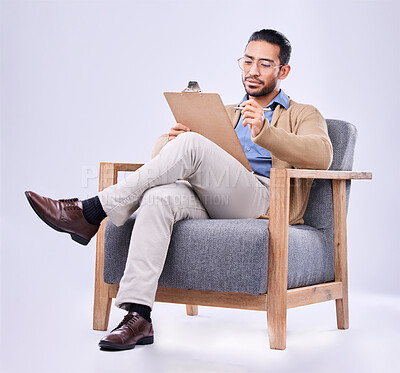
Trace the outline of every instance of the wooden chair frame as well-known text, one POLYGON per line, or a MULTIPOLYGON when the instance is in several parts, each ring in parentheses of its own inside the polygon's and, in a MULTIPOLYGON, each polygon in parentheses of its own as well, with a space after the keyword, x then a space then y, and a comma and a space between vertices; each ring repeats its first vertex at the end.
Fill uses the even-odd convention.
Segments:
MULTIPOLYGON (((268 263, 268 293, 255 296, 242 293, 194 290, 158 287, 155 300, 161 302, 186 304, 187 315, 198 315, 198 305, 266 311, 270 348, 282 350, 286 348, 286 321, 287 309, 325 301, 335 300, 336 304, 337 328, 342 329, 349 329, 347 257, 346 191, 346 180, 353 179, 372 179, 372 174, 368 172, 312 170, 292 169, 273 169, 271 170, 270 187, 270 211, 269 234, 268 263), (291 178, 331 179, 333 193, 335 281, 287 290, 288 260, 289 198, 291 178)), ((103 221, 97 234, 94 306, 93 329, 98 330, 107 330, 112 299, 117 295, 119 284, 108 284, 103 281, 105 220, 103 221)), ((100 191, 107 187, 117 183, 118 171, 135 171, 143 164, 111 163, 100 163, 99 186, 100 191)))

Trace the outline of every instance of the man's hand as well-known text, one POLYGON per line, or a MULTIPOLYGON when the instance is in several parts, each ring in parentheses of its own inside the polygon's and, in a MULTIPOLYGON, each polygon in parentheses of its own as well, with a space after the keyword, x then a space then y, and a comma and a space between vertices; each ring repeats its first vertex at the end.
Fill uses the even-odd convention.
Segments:
POLYGON ((252 137, 257 136, 263 127, 264 121, 264 114, 263 109, 254 99, 250 99, 240 104, 241 107, 245 107, 242 111, 243 122, 243 126, 249 125, 251 132, 252 137))
POLYGON ((176 123, 176 125, 172 127, 171 127, 170 131, 168 135, 168 141, 175 139, 179 134, 190 131, 190 129, 182 124, 180 123, 176 123))

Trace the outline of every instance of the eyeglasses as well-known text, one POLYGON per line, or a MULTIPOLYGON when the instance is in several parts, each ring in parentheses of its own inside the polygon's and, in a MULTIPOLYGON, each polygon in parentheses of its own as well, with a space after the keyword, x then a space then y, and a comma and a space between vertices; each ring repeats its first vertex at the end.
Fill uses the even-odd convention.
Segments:
MULTIPOLYGON (((277 66, 273 66, 267 61, 263 60, 259 60, 258 62, 257 60, 257 67, 260 73, 267 73, 271 68, 274 69, 284 66, 282 65, 277 66)), ((239 66, 241 70, 246 71, 250 70, 254 62, 253 60, 247 57, 242 57, 237 60, 239 66)))

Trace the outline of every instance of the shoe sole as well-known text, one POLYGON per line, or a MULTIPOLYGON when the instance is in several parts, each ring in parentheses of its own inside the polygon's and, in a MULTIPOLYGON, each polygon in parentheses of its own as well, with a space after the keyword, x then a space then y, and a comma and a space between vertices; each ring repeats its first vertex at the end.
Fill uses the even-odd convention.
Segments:
POLYGON ((140 340, 135 344, 129 345, 120 345, 105 341, 100 341, 98 346, 102 349, 107 350, 125 350, 134 349, 136 345, 146 345, 153 344, 154 342, 154 336, 148 336, 150 337, 145 337, 140 340))
POLYGON ((50 227, 55 230, 59 232, 70 234, 72 240, 86 246, 91 241, 82 237, 67 231, 61 229, 55 226, 45 219, 36 208, 27 191, 25 194, 27 198, 30 205, 39 218, 50 227))

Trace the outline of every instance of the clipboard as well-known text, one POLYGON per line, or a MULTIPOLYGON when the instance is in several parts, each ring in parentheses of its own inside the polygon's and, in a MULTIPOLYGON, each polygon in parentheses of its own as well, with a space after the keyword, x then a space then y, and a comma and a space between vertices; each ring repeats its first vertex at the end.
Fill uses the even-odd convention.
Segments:
POLYGON ((216 144, 240 162, 248 171, 253 172, 241 144, 232 125, 231 121, 219 95, 215 93, 187 92, 164 92, 165 97, 177 122, 181 123, 188 127, 194 132, 201 134, 216 144))

